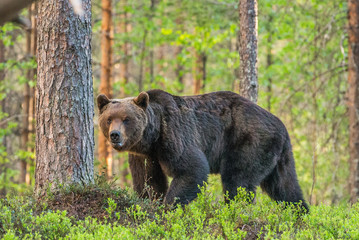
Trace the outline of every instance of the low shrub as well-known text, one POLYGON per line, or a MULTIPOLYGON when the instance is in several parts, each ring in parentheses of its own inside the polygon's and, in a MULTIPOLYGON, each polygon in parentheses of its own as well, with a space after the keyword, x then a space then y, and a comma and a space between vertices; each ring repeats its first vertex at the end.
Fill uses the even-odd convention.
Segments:
POLYGON ((8 197, 0 200, 0 238, 5 239, 148 239, 359 239, 359 203, 352 205, 328 206, 324 205, 312 206, 309 214, 301 215, 299 210, 294 206, 274 202, 265 195, 258 193, 254 204, 249 203, 253 197, 245 191, 240 190, 236 199, 227 204, 221 199, 216 198, 210 188, 203 187, 197 199, 186 206, 163 206, 158 199, 151 200, 141 199, 126 189, 120 189, 108 186, 93 185, 85 187, 72 186, 61 190, 50 197, 41 201, 36 201, 31 197, 8 197))

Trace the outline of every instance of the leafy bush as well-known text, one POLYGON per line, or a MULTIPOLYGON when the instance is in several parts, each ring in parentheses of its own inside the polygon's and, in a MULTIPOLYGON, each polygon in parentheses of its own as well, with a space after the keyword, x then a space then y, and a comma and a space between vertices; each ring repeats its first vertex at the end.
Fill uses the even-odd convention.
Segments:
POLYGON ((107 187, 100 187, 95 185, 83 188, 77 187, 68 188, 41 202, 36 202, 30 197, 13 197, 0 199, 0 236, 4 239, 163 239, 315 239, 359 239, 359 203, 352 206, 342 205, 336 207, 323 205, 311 206, 310 214, 300 216, 298 209, 294 206, 274 202, 265 195, 258 193, 254 204, 249 203, 254 197, 240 188, 236 199, 227 204, 222 199, 218 200, 211 191, 210 187, 203 187, 197 199, 186 206, 163 206, 156 200, 146 200, 140 199, 126 190, 107 187), (87 207, 96 209, 86 209, 79 203, 86 198, 90 199, 87 207), (67 208, 70 204, 74 210, 58 210, 67 208))

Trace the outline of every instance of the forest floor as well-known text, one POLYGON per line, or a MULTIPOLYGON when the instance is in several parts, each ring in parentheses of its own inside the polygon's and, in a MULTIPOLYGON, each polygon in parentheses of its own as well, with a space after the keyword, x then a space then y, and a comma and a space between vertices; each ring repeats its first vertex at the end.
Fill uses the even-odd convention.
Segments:
POLYGON ((249 204, 248 200, 252 197, 241 190, 236 199, 227 204, 216 195, 210 185, 203 189, 196 200, 184 207, 178 206, 164 206, 159 199, 140 199, 130 189, 123 189, 104 183, 98 183, 87 187, 71 186, 60 190, 39 201, 30 196, 8 196, 0 199, 0 238, 5 239, 168 239, 359 239, 359 203, 352 205, 328 206, 324 205, 312 206, 309 214, 301 215, 298 210, 293 206, 286 207, 271 200, 265 194, 258 194, 256 204, 249 204))

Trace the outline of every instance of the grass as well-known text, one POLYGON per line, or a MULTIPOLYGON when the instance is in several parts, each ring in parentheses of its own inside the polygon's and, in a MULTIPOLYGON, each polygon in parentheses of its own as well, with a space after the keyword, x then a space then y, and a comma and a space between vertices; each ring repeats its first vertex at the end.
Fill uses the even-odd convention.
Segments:
POLYGON ((256 204, 249 204, 247 200, 251 198, 245 191, 240 191, 236 199, 229 204, 225 204, 222 197, 218 197, 211 187, 203 188, 197 199, 185 207, 177 206, 163 206, 159 200, 140 199, 133 193, 127 189, 122 189, 103 183, 85 187, 70 186, 59 191, 40 201, 36 201, 30 196, 17 197, 9 196, 0 200, 0 238, 5 239, 148 239, 359 239, 359 203, 352 205, 328 206, 324 205, 312 206, 310 214, 299 216, 298 211, 294 206, 285 207, 282 203, 277 204, 265 195, 258 193, 256 204))

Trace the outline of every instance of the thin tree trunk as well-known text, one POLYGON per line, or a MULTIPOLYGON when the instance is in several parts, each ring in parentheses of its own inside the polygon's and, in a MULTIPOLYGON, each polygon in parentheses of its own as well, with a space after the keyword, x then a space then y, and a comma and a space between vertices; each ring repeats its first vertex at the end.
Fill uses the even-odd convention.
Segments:
POLYGON ((152 45, 149 51, 149 63, 150 67, 149 65, 150 79, 150 83, 153 83, 155 78, 155 74, 154 65, 155 67, 154 60, 155 62, 154 51, 153 47, 152 45))
POLYGON ((141 48, 140 61, 140 67, 139 71, 138 86, 139 91, 140 93, 143 89, 143 77, 145 53, 146 49, 146 45, 147 33, 149 32, 145 28, 142 40, 141 48))
POLYGON ((240 21, 239 42, 240 46, 239 50, 240 60, 241 75, 240 88, 240 94, 254 102, 257 102, 258 92, 258 85, 257 54, 257 31, 258 27, 257 10, 257 0, 239 0, 239 15, 240 21))
MULTIPOLYGON (((120 71, 119 76, 121 85, 120 96, 122 98, 126 97, 126 94, 125 87, 128 83, 129 79, 129 68, 128 64, 129 50, 129 43, 126 39, 121 47, 123 52, 123 56, 120 58, 124 59, 120 61, 120 71)), ((129 17, 129 13, 125 12, 120 16, 119 34, 120 33, 121 33, 126 36, 130 31, 131 27, 129 23, 128 24, 129 17)), ((127 4, 127 0, 121 0, 121 11, 124 11, 123 10, 127 4)))
MULTIPOLYGON (((0 41, 0 63, 4 63, 5 61, 5 47, 3 42, 1 38, 0 41)), ((2 173, 3 175, 3 179, 0 179, 0 182, 1 180, 4 184, 6 181, 6 164, 0 162, 0 177, 2 173)), ((5 77, 5 73, 4 69, 0 69, 0 83, 3 84, 5 77)), ((5 196, 6 194, 6 190, 5 185, 4 187, 0 189, 0 196, 5 196)), ((3 99, 0 103, 1 107, 2 108, 0 112, 3 112, 4 110, 4 101, 3 99)), ((7 138, 3 138, 5 139, 2 139, 1 144, 4 146, 6 146, 5 142, 7 138)))
POLYGON ((201 90, 205 87, 204 86, 206 75, 206 56, 204 53, 200 53, 196 51, 195 52, 195 59, 194 74, 193 72, 194 78, 194 94, 200 94, 201 90))
MULTIPOLYGON (((184 67, 179 55, 181 54, 183 50, 183 46, 178 46, 176 47, 175 48, 175 52, 176 62, 175 73, 177 80, 181 85, 181 87, 178 91, 181 93, 183 92, 184 88, 184 67)), ((180 30, 183 31, 183 17, 184 16, 180 15, 176 18, 176 25, 179 26, 180 30)))
POLYGON ((75 15, 68 0, 58 0, 56 1, 39 1, 37 26, 38 34, 38 68, 36 94, 36 124, 36 157, 35 192, 38 197, 45 195, 50 183, 52 191, 59 184, 66 185, 71 183, 86 184, 93 182, 93 161, 94 139, 93 117, 94 113, 92 78, 91 55, 91 0, 83 0, 84 15, 80 17, 75 15))
MULTIPOLYGON (((266 65, 267 71, 270 71, 270 67, 271 67, 273 63, 272 48, 272 34, 273 36, 272 28, 272 24, 273 16, 269 14, 269 18, 267 23, 266 26, 269 36, 268 34, 267 49, 267 67, 266 65)), ((267 94, 267 108, 269 112, 271 110, 271 106, 272 88, 272 78, 270 77, 268 77, 267 94)))
POLYGON ((207 55, 204 53, 201 54, 202 62, 202 89, 205 89, 207 76, 206 72, 207 60, 207 55))
MULTIPOLYGON (((112 72, 112 49, 111 42, 112 44, 111 35, 111 31, 112 21, 111 14, 112 16, 111 0, 102 0, 102 23, 101 30, 102 28, 101 49, 102 54, 101 61, 101 72, 100 93, 105 94, 110 98, 112 98, 112 86, 111 82, 112 72)), ((100 167, 99 165, 100 175, 103 171, 107 179, 111 178, 113 174, 112 169, 112 151, 111 147, 102 132, 100 130, 98 142, 99 144, 98 152, 99 150, 99 155, 100 167)))
POLYGON ((348 31, 349 38, 348 51, 348 80, 349 84, 348 95, 349 128, 349 147, 350 159, 349 161, 350 169, 349 186, 351 203, 355 203, 359 197, 359 2, 355 0, 348 0, 348 20, 349 24, 348 31))
POLYGON ((181 85, 181 88, 177 90, 180 92, 181 93, 182 93, 184 89, 184 67, 182 63, 179 59, 179 55, 182 53, 183 47, 181 46, 177 46, 175 49, 176 64, 175 73, 177 80, 181 85))
MULTIPOLYGON (((26 81, 25 85, 23 101, 22 105, 23 111, 22 123, 21 140, 21 148, 24 152, 28 150, 27 146, 29 139, 29 117, 30 101, 30 97, 31 91, 29 82, 27 82, 26 81)), ((20 183, 26 183, 26 179, 28 167, 28 163, 29 159, 25 158, 26 159, 21 159, 20 177, 19 178, 20 183)), ((26 36, 26 54, 27 56, 31 56, 31 50, 32 44, 31 39, 32 41, 31 35, 32 35, 31 31, 27 31, 26 36)), ((27 80, 28 81, 32 80, 32 69, 28 69, 26 74, 27 80)), ((32 9, 30 5, 28 8, 28 16, 30 20, 32 16, 32 9)))
MULTIPOLYGON (((29 102, 30 100, 28 115, 28 128, 29 140, 31 141, 32 136, 35 136, 35 101, 35 88, 31 86, 30 91, 30 97, 29 102)), ((31 53, 32 57, 36 57, 37 41, 37 31, 36 27, 37 11, 37 2, 34 2, 31 7, 32 16, 31 17, 31 53)), ((31 164, 27 164, 27 169, 26 182, 29 186, 30 185, 33 179, 33 174, 29 174, 33 171, 31 170, 34 166, 34 159, 29 159, 30 163, 31 164)), ((31 79, 34 80, 37 70, 36 68, 32 69, 31 70, 31 79)), ((34 145, 28 145, 27 151, 31 152, 35 152, 34 145)))

